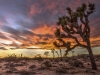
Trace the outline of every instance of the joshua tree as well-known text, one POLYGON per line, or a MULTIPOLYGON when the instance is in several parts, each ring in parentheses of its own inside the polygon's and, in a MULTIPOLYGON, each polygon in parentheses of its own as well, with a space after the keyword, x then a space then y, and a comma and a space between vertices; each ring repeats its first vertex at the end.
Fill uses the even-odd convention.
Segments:
POLYGON ((23 55, 21 52, 21 59, 23 55))
POLYGON ((90 37, 90 30, 91 32, 89 24, 89 19, 88 19, 91 14, 95 11, 95 4, 89 3, 87 4, 89 5, 87 5, 83 3, 82 6, 81 6, 76 9, 76 11, 71 11, 73 10, 69 7, 66 8, 68 15, 66 16, 67 15, 60 17, 59 18, 57 24, 59 26, 62 28, 63 32, 61 32, 60 28, 57 28, 55 34, 56 37, 62 41, 64 46, 66 46, 67 50, 66 49, 66 54, 74 48, 78 46, 79 46, 83 47, 87 49, 90 57, 92 68, 92 69, 97 70, 97 68, 94 58, 93 53, 91 48, 90 37), (67 42, 67 43, 61 38, 69 38, 74 39, 76 43, 75 44, 72 48, 70 45, 72 44, 67 42), (82 41, 83 43, 80 42, 78 38, 79 38, 80 35, 80 38, 84 41, 82 41))
POLYGON ((72 56, 74 56, 74 51, 70 51, 72 52, 72 56))
POLYGON ((62 61, 62 52, 60 48, 60 51, 61 59, 62 61))
POLYGON ((53 60, 55 58, 54 51, 55 53, 55 49, 51 49, 51 53, 53 53, 53 60))
POLYGON ((59 59, 59 55, 58 51, 55 51, 58 56, 59 59))
POLYGON ((58 45, 54 40, 53 45, 58 48, 59 48, 60 51, 60 56, 62 61, 62 52, 60 48, 59 47, 61 46, 58 46, 58 45))
POLYGON ((44 52, 44 54, 46 57, 46 59, 49 53, 48 51, 46 52, 44 52))

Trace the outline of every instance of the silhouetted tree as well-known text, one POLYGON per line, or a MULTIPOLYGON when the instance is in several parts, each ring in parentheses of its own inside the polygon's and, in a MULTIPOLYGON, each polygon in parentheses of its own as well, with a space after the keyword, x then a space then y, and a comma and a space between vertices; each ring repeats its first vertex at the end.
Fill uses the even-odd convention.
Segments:
POLYGON ((60 51, 61 59, 62 61, 62 52, 60 48, 60 51))
POLYGON ((58 48, 59 48, 60 52, 60 55, 62 61, 62 52, 60 48, 62 46, 58 46, 57 42, 55 41, 54 40, 53 45, 58 48))
POLYGON ((90 39, 90 30, 91 32, 89 25, 89 19, 88 19, 91 14, 95 11, 95 4, 89 3, 87 4, 89 5, 87 5, 83 3, 82 6, 79 7, 75 10, 77 11, 71 11, 73 10, 69 7, 66 8, 68 15, 66 16, 59 17, 57 24, 58 26, 62 26, 61 27, 64 32, 61 32, 60 28, 57 28, 55 34, 58 39, 60 39, 60 41, 62 41, 64 46, 66 46, 67 50, 66 49, 66 54, 74 48, 78 46, 80 46, 86 48, 88 50, 91 62, 92 68, 92 69, 97 70, 97 68, 94 58, 93 53, 91 48, 90 39), (65 40, 64 42, 62 38, 69 38, 74 39, 76 43, 73 47, 72 47, 68 45, 72 45, 71 44, 67 42, 66 44, 65 40), (79 35, 85 44, 80 43, 79 39, 78 41, 78 36, 73 36, 75 35, 79 35))
POLYGON ((21 59, 23 55, 21 52, 21 59))
POLYGON ((55 51, 55 52, 58 56, 59 59, 59 55, 58 51, 55 51))
POLYGON ((46 57, 46 59, 49 54, 48 50, 47 52, 44 52, 44 54, 46 57))
POLYGON ((72 56, 74 56, 74 51, 72 51, 72 56))
POLYGON ((51 49, 51 53, 53 53, 53 60, 55 57, 55 53, 54 55, 55 49, 51 49))

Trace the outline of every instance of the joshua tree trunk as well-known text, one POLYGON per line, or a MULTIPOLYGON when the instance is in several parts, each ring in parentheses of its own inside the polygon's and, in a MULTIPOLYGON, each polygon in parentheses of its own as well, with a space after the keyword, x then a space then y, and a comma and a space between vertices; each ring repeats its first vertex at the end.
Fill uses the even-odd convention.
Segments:
POLYGON ((88 45, 87 50, 88 50, 91 63, 92 67, 93 70, 97 70, 97 68, 93 54, 90 43, 90 39, 89 41, 88 39, 87 44, 88 45))

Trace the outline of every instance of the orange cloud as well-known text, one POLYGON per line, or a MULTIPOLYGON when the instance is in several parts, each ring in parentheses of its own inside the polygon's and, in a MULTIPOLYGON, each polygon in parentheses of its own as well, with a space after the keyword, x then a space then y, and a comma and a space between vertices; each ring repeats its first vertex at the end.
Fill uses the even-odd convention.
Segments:
POLYGON ((26 35, 24 36, 28 38, 25 40, 20 39, 17 41, 21 41, 19 42, 23 43, 23 47, 31 46, 32 45, 36 45, 41 47, 50 46, 51 46, 54 38, 53 39, 54 36, 55 27, 53 25, 49 26, 48 27, 45 23, 44 25, 32 30, 32 32, 36 34, 37 35, 26 35), (49 37, 49 35, 52 36, 53 36, 53 37, 49 37))
MULTIPOLYGON (((32 32, 36 35, 25 35, 26 39, 27 40, 20 39, 20 38, 17 40, 23 44, 23 46, 27 47, 28 46, 35 45, 44 47, 42 46, 48 44, 53 40, 53 38, 48 36, 54 36, 55 27, 53 26, 47 26, 45 23, 44 25, 32 30, 32 32)), ((23 35, 23 37, 24 37, 24 36, 23 35)))
POLYGON ((53 25, 49 26, 48 26, 45 24, 33 30, 34 33, 37 34, 44 34, 42 35, 46 34, 49 34, 54 35, 55 27, 53 25))
POLYGON ((33 4, 30 9, 29 16, 35 15, 41 13, 42 11, 42 9, 38 8, 39 4, 40 3, 35 3, 37 4, 33 4))

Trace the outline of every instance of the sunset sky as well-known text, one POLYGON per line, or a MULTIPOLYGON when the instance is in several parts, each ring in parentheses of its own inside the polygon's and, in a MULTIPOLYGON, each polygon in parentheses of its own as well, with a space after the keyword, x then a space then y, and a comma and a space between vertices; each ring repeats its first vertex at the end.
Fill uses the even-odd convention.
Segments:
POLYGON ((94 13, 89 17, 91 30, 91 43, 96 46, 100 46, 100 0, 0 0, 0 49, 9 49, 8 46, 19 47, 21 48, 25 46, 30 47, 35 47, 40 48, 42 44, 44 46, 48 45, 48 43, 51 43, 55 36, 54 35, 55 28, 56 24, 57 21, 59 16, 62 16, 66 14, 67 13, 65 9, 66 9, 67 6, 71 7, 74 10, 83 3, 87 3, 90 2, 95 3, 96 7, 96 9, 94 13), (23 46, 20 46, 21 45, 23 46))

